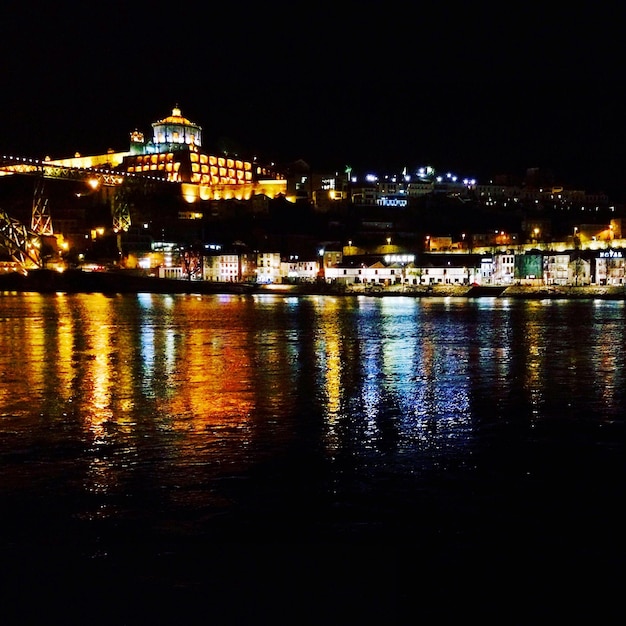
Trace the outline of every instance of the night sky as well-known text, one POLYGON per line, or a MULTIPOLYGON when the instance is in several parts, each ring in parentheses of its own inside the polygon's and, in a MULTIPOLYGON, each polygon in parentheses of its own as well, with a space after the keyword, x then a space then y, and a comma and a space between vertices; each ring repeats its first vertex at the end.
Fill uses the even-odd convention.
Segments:
POLYGON ((127 149, 131 130, 138 129, 151 136, 151 123, 168 115, 177 103, 185 116, 203 127, 203 148, 284 163, 303 158, 315 169, 399 170, 427 164, 484 182, 498 173, 522 175, 529 166, 550 169, 561 184, 625 197, 624 49, 620 15, 595 12, 596 7, 560 11, 531 3, 465 8, 452 5, 439 8, 397 2, 304 4, 187 2, 183 8, 152 3, 28 3, 7 1, 0 24, 0 47, 3 63, 0 110, 5 121, 0 138, 0 153, 58 157, 127 149))

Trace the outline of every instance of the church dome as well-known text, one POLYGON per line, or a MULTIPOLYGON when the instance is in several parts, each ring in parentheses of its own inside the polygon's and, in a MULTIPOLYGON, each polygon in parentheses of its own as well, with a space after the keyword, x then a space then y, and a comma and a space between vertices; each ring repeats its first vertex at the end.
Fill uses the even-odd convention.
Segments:
POLYGON ((177 144, 193 145, 197 147, 201 146, 201 135, 202 131, 201 127, 183 116, 180 108, 176 105, 172 110, 171 115, 152 124, 153 130, 153 143, 158 145, 163 144, 170 144, 172 148, 177 144))
POLYGON ((171 115, 156 123, 158 124, 169 123, 192 125, 192 122, 188 119, 182 116, 181 109, 177 107, 173 107, 171 115))

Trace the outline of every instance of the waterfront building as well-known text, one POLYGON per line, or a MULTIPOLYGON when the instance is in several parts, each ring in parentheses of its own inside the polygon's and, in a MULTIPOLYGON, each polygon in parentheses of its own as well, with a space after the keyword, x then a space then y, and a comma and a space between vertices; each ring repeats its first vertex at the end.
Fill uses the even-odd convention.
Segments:
POLYGON ((543 283, 543 254, 540 250, 515 256, 515 280, 523 284, 539 284, 543 283))
POLYGON ((449 254, 451 255, 439 256, 429 255, 421 261, 423 266, 422 273, 422 284, 432 285, 436 284, 451 285, 469 285, 475 283, 481 284, 483 282, 481 270, 482 264, 482 259, 480 255, 465 255, 449 254))
MULTIPOLYGON (((348 255, 330 251, 320 254, 320 259, 302 259, 295 255, 282 260, 279 252, 256 252, 239 245, 231 250, 220 250, 219 246, 202 254, 201 273, 193 272, 191 278, 217 282, 246 282, 264 284, 297 283, 314 282, 321 277, 327 282, 347 286, 356 285, 385 288, 419 286, 454 286, 487 285, 507 286, 513 284, 536 286, 579 286, 592 285, 621 286, 626 284, 626 255, 621 248, 581 251, 572 249, 565 251, 545 250, 495 252, 488 254, 451 252, 447 253, 354 254, 348 255)), ((177 251, 173 259, 162 253, 164 261, 159 268, 158 276, 166 278, 188 279, 194 260, 186 260, 185 253, 177 251)))
POLYGON ((362 263, 355 265, 340 265, 329 268, 325 268, 325 277, 327 281, 346 285, 351 284, 357 284, 387 286, 399 284, 404 284, 406 281, 405 266, 397 263, 386 264, 381 261, 377 261, 370 264, 362 263))
POLYGON ((318 278, 320 271, 320 266, 318 260, 306 260, 300 259, 296 254, 286 260, 281 262, 281 278, 293 282, 314 282, 318 278))
POLYGON ((421 284, 430 285, 442 284, 447 285, 457 284, 468 285, 471 276, 468 272, 468 268, 464 266, 446 266, 429 264, 424 265, 422 269, 421 284))
POLYGON ((493 263, 490 281, 498 285, 507 285, 512 283, 514 278, 515 262, 515 254, 510 250, 506 252, 496 252, 493 256, 493 263))
POLYGON ((233 250, 223 250, 219 247, 211 252, 204 252, 202 256, 202 276, 203 280, 211 282, 241 282, 242 278, 241 265, 241 260, 239 251, 233 250))
POLYGON ((363 283, 363 273, 365 268, 361 266, 343 266, 338 264, 333 266, 324 267, 324 277, 327 283, 336 283, 342 285, 348 285, 363 283))
POLYGON ((597 285, 621 286, 625 284, 626 266, 625 250, 611 248, 610 249, 598 251, 595 261, 595 274, 594 278, 597 285))
POLYGON ((396 283, 396 268, 395 264, 387 265, 379 261, 362 269, 362 282, 385 285, 394 284, 396 283))
POLYGON ((482 256, 480 260, 480 280, 475 281, 485 285, 492 284, 492 279, 494 272, 494 260, 492 255, 487 256, 482 256))
POLYGON ((279 252, 259 252, 257 256, 257 282, 261 284, 282 282, 281 267, 281 257, 279 252))
POLYGON ((565 253, 549 253, 544 256, 544 260, 543 275, 545 284, 550 285, 565 285, 569 284, 570 274, 570 268, 571 254, 565 253))
POLYGON ((160 266, 158 269, 158 277, 168 279, 181 280, 185 278, 184 271, 182 266, 178 265, 179 266, 160 266))
POLYGON ((202 271, 201 276, 203 280, 214 282, 257 282, 257 253, 242 245, 236 245, 227 250, 218 245, 206 246, 202 254, 202 271))
POLYGON ((483 255, 467 253, 448 253, 446 254, 424 254, 419 257, 419 262, 421 269, 421 283, 429 285, 441 284, 446 285, 467 285, 483 282, 481 267, 483 255))
POLYGON ((225 251, 212 254, 204 254, 202 261, 202 275, 204 280, 214 282, 241 282, 242 278, 241 263, 241 258, 239 253, 232 251, 225 251))
POLYGON ((419 256, 408 253, 384 255, 377 259, 373 256, 366 255, 351 258, 349 262, 341 262, 329 267, 324 267, 324 276, 327 282, 336 282, 342 284, 364 284, 384 286, 401 285, 409 286, 414 285, 468 285, 482 282, 481 267, 481 256, 473 254, 424 254, 419 256))

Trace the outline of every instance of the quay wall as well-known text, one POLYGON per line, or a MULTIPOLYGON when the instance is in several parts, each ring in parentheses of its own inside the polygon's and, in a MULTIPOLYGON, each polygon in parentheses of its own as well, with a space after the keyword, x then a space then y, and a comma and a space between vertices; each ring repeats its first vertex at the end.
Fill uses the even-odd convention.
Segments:
POLYGON ((437 297, 496 297, 536 299, 557 298, 615 299, 626 300, 626 286, 560 286, 546 285, 474 286, 460 285, 408 286, 380 286, 370 287, 362 285, 341 285, 324 283, 260 285, 248 283, 225 283, 168 279, 144 276, 123 272, 92 272, 72 271, 60 273, 49 270, 36 270, 25 275, 14 272, 0 274, 0 292, 29 292, 48 293, 52 292, 83 293, 95 292, 110 293, 235 293, 291 295, 343 295, 437 297))

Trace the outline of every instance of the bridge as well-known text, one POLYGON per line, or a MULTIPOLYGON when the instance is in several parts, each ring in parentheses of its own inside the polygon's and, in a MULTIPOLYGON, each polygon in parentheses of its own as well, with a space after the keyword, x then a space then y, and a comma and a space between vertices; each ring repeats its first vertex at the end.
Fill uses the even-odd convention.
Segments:
POLYGON ((26 226, 10 216, 0 206, 0 246, 3 246, 22 269, 42 266, 42 259, 40 254, 42 237, 55 237, 52 219, 50 214, 44 181, 48 179, 60 179, 84 182, 95 189, 101 186, 116 188, 112 205, 112 226, 115 233, 127 232, 131 225, 130 209, 128 198, 131 187, 137 184, 144 185, 152 181, 165 184, 168 180, 146 174, 117 171, 104 168, 89 168, 67 165, 52 161, 6 155, 0 157, 0 176, 21 175, 37 177, 34 191, 30 226, 26 226))

